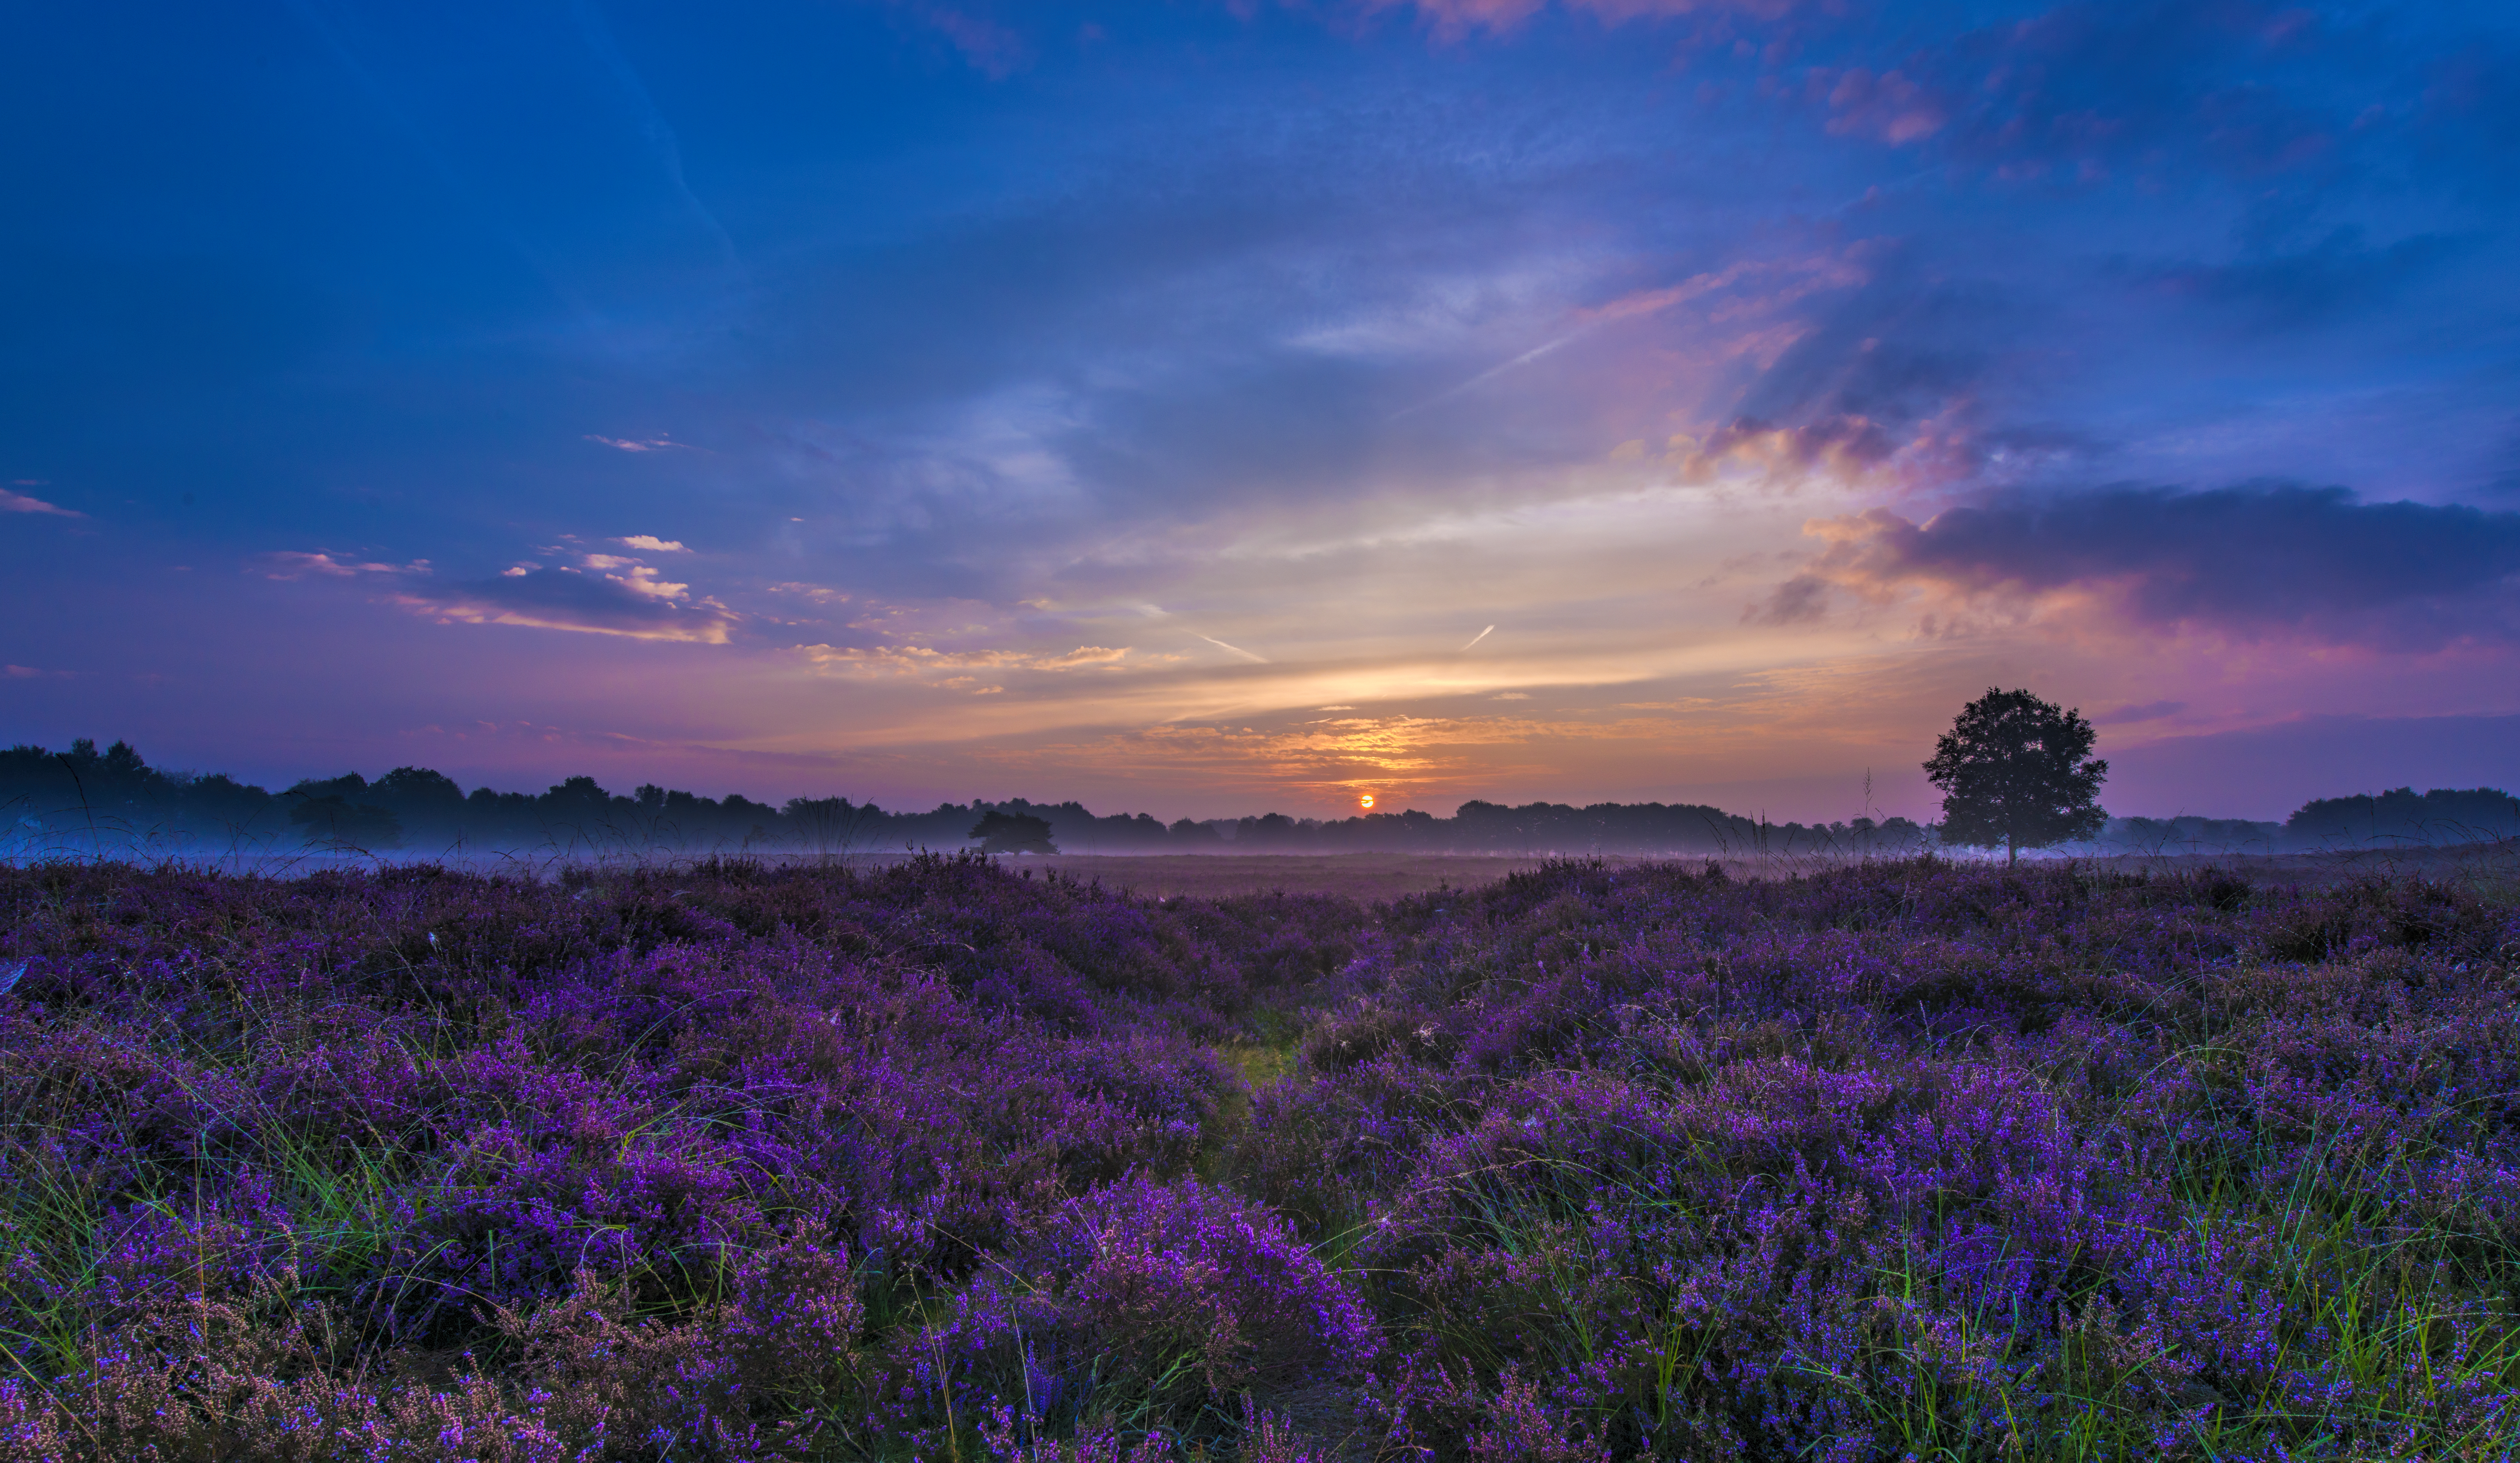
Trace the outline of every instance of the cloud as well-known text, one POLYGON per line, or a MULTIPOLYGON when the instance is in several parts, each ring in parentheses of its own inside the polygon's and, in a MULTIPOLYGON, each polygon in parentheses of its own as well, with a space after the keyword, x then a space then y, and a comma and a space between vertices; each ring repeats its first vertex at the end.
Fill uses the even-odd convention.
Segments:
POLYGON ((2095 725, 2132 725, 2160 720, 2177 714, 2186 709, 2188 702, 2174 700, 2157 700, 2137 705, 2120 707, 2098 713, 2092 719, 2095 725))
POLYGON ((2465 242, 2424 233, 2379 246, 2367 245, 2360 227, 2338 227, 2310 246, 2289 250, 2256 248, 2226 264, 2157 264, 2121 270, 2129 282, 2171 297, 2190 300, 2225 311, 2253 330, 2274 331, 2322 322, 2359 310, 2384 308, 2412 284, 2468 249, 2465 242))
MULTIPOLYGON (((588 554, 582 557, 582 566, 604 573, 608 579, 633 594, 667 600, 679 600, 688 598, 689 584, 659 581, 652 567, 637 560, 609 554, 588 554)), ((502 577, 521 577, 512 572, 502 577)))
POLYGON ((1090 668, 1118 668, 1132 647, 1080 646, 1073 650, 1054 655, 1012 650, 947 651, 919 646, 857 648, 820 644, 797 647, 806 660, 820 669, 847 673, 907 676, 969 670, 1057 672, 1090 668))
POLYGON ((657 582, 649 566, 599 554, 586 556, 593 572, 563 565, 510 570, 496 578, 452 585, 437 591, 409 590, 393 597, 393 601, 445 623, 495 624, 666 641, 726 644, 740 617, 712 599, 689 600, 688 586, 657 582), (601 572, 616 566, 626 571, 618 574, 601 572))
POLYGON ((1908 588, 2033 599, 2064 592, 2099 599, 2136 624, 2157 626, 2191 624, 2249 632, 2288 629, 2329 642, 2424 650, 2457 640, 2520 638, 2520 513, 2405 502, 2363 503, 2342 487, 2256 484, 2205 491, 2121 486, 2044 496, 2008 494, 1980 505, 1953 509, 1919 525, 1884 509, 1811 522, 1805 531, 1829 543, 1808 574, 1778 590, 1778 606, 1801 605, 1822 581, 1878 599, 1908 588))
POLYGON ((446 623, 496 624, 660 640, 725 643, 740 617, 713 599, 693 600, 688 584, 661 581, 652 567, 635 559, 605 554, 583 554, 579 565, 513 565, 494 578, 440 585, 426 582, 432 568, 426 558, 403 565, 342 558, 326 552, 281 552, 262 555, 261 572, 274 580, 382 578, 397 583, 387 600, 446 623))
POLYGON ((1821 288, 1859 287, 1797 322, 1768 362, 1737 392, 1730 418, 1710 431, 1671 436, 1666 457, 1684 483, 1702 484, 1740 474, 1767 486, 1790 488, 1812 479, 1939 486, 1977 478, 1996 463, 2010 476, 2089 446, 2057 428, 1992 424, 1988 399, 2003 400, 2018 380, 2018 361, 1995 350, 1995 342, 2019 339, 2038 325, 2024 305, 1998 292, 1929 277, 1914 249, 1879 244, 1847 250, 1834 269, 1792 282, 1794 298, 1821 288))
POLYGON ((585 434, 586 440, 630 453, 645 453, 671 450, 697 451, 688 444, 672 441, 664 433, 650 439, 613 438, 597 434, 585 434))
MULTIPOLYGON (((85 513, 61 507, 34 497, 0 488, 0 512, 21 512, 57 515, 75 518, 85 518, 85 513)), ((33 483, 20 483, 20 487, 38 485, 33 483)))
POLYGON ((1798 575, 1778 586, 1765 601, 1745 607, 1742 617, 1744 623, 1774 627, 1809 623, 1823 618, 1827 605, 1828 582, 1812 575, 1798 575))
POLYGON ((1030 64, 1033 50, 1020 34, 966 7, 931 3, 927 0, 912 0, 904 7, 913 18, 944 37, 968 65, 994 79, 1002 79, 1030 64))
MULTIPOLYGON (((1439 34, 1452 39, 1474 30, 1509 33, 1552 7, 1551 0, 1361 0, 1361 8, 1368 14, 1402 8, 1412 9, 1439 34)), ((1694 14, 1731 11, 1763 18, 1779 17, 1795 8, 1793 0, 1558 0, 1558 7, 1570 13, 1588 15, 1605 24, 1614 25, 1633 21, 1688 16, 1694 14)))
MULTIPOLYGON (((2352 167, 2358 151, 2393 130, 2396 118, 2424 110, 2427 55, 2451 41, 2444 33, 2391 27, 2270 0, 2200 6, 2174 0, 2138 0, 2121 5, 2060 4, 2024 19, 2006 19, 1906 53, 1890 72, 1818 68, 1807 75, 1806 92, 1827 109, 1831 132, 1871 137, 1893 146, 1935 146, 1953 157, 1992 169, 1999 181, 2094 183, 2119 170, 2156 176, 2165 170, 2217 170, 2245 180, 2352 167)), ((2472 48, 2482 33, 2458 36, 2472 48)))
POLYGON ((1895 146, 1930 137, 1950 121, 1950 102, 1896 68, 1877 75, 1866 67, 1856 66, 1840 72, 1828 94, 1829 119, 1825 127, 1830 133, 1870 135, 1895 146))
POLYGON ((1684 482, 1700 483, 1714 480, 1725 467, 1741 466, 1773 481, 1816 472, 1850 482, 1890 460, 1897 446, 1881 424, 1862 416, 1840 414, 1801 427, 1778 426, 1755 418, 1741 417, 1698 442, 1685 437, 1673 441, 1679 474, 1684 482))
POLYGON ((678 541, 665 540, 650 535, 632 535, 612 540, 623 546, 652 553, 686 553, 690 552, 684 544, 678 541))
POLYGON ((1408 10, 1444 40, 1514 34, 1552 10, 1612 24, 1700 18, 1699 32, 1762 57, 1762 92, 1799 93, 1830 135, 1941 154, 2014 183, 2053 179, 2088 185, 2122 169, 2150 172, 2202 165, 2248 177, 2336 165, 2379 117, 2453 118, 2461 149, 2490 150, 2496 112, 2490 62, 2452 74, 2416 60, 2439 41, 2431 32, 2374 36, 2374 27, 2266 0, 2207 6, 2153 0, 2111 6, 2065 3, 1912 44, 1904 34, 1890 56, 1841 19, 1775 26, 1771 35, 1742 34, 1740 22, 1782 22, 1802 9, 1841 18, 1843 11, 1780 0, 1357 0, 1367 14, 1408 10), (1825 64, 1787 68, 1785 58, 1808 51, 1825 64))
POLYGON ((422 559, 403 565, 339 558, 327 552, 281 551, 261 554, 261 571, 266 578, 285 581, 311 578, 356 578, 369 575, 388 576, 426 574, 431 570, 428 560, 422 559))
POLYGON ((1116 647, 1082 646, 1065 654, 1046 658, 1035 662, 1034 669, 1062 670, 1094 666, 1115 665, 1129 653, 1129 647, 1116 647))
POLYGON ((1668 721, 1642 718, 1576 722, 1545 720, 1509 714, 1472 717, 1337 716, 1282 725, 1170 723, 1063 744, 1034 740, 999 751, 995 759, 1014 765, 1126 765, 1144 776, 1185 773, 1211 785, 1230 778, 1279 788, 1315 790, 1344 806, 1358 777, 1372 777, 1389 788, 1389 806, 1429 785, 1457 786, 1482 766, 1518 765, 1565 737, 1637 743, 1667 741, 1674 732, 1668 721))

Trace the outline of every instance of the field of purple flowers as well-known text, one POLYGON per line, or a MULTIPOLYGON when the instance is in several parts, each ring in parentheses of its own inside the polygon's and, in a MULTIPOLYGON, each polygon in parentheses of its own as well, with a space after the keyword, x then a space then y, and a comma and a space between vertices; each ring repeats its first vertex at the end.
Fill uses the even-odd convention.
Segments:
POLYGON ((1888 861, 1763 883, 1682 866, 1556 864, 1487 887, 1367 907, 1324 896, 1151 901, 964 858, 855 871, 726 864, 514 880, 418 867, 284 880, 68 863, 0 872, 0 1459, 896 1459, 1014 1460, 2264 1458, 2501 1457, 2520 1447, 2520 914, 2508 892, 2384 877, 2313 892, 2192 876, 1888 861))

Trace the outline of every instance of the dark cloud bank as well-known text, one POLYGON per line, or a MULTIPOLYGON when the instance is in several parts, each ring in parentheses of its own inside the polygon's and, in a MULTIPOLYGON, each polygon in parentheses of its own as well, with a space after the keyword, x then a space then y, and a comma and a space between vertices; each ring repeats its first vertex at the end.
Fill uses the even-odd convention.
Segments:
POLYGON ((1827 525, 1837 540, 1807 575, 1781 586, 1761 613, 1774 622, 1812 617, 1821 581, 1878 596, 1912 584, 1972 593, 2040 593, 2078 587, 2109 590, 2132 620, 2148 626, 2206 625, 2245 631, 2292 631, 2329 642, 2424 650, 2464 640, 2509 643, 2520 636, 2514 578, 2520 575, 2520 514, 2457 505, 2360 502, 2344 488, 2253 484, 2204 491, 2120 486, 2051 495, 2011 494, 1946 511, 1919 525, 1884 509, 1827 525))

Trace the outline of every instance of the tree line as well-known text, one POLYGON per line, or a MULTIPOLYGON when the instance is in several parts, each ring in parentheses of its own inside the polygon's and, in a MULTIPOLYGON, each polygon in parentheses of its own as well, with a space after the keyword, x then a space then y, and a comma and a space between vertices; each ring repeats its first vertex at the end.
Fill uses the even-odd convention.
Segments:
MULTIPOLYGON (((88 847, 169 853, 313 849, 415 855, 510 848, 557 853, 683 852, 867 853, 972 847, 975 827, 992 815, 1043 821, 1058 850, 1086 854, 1237 852, 1315 853, 1898 855, 1937 846, 1937 830, 1903 818, 1774 822, 1699 804, 1502 804, 1472 799, 1446 818, 1416 810, 1321 820, 1271 813, 1236 819, 1159 820, 1147 815, 1096 815, 1077 802, 975 801, 899 812, 839 796, 764 803, 732 793, 715 798, 649 783, 620 794, 586 776, 570 777, 538 794, 461 785, 429 768, 400 767, 371 780, 358 773, 301 780, 277 793, 225 776, 152 768, 130 743, 78 740, 61 752, 26 743, 0 751, 0 845, 23 853, 88 847)), ((2317 799, 2282 823, 2202 819, 2110 819, 2093 840, 2099 848, 2155 851, 2372 846, 2396 842, 2453 842, 2520 834, 2520 801, 2496 788, 2317 799)))

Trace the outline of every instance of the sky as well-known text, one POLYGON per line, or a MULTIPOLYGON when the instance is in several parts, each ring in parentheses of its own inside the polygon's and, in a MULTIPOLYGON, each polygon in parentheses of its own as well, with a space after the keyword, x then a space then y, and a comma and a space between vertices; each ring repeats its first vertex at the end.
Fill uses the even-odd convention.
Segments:
POLYGON ((0 55, 0 742, 129 738, 152 762, 269 781, 428 765, 472 784, 534 789, 572 774, 762 797, 844 795, 896 808, 1014 795, 1170 818, 1533 801, 1694 801, 1785 820, 1935 813, 1919 765, 1964 700, 2018 685, 2094 721, 2115 814, 2277 818, 2316 795, 2520 781, 2520 17, 2506 4, 1889 4, 1871 0, 1275 0, 376 3, 36 6, 0 55))

